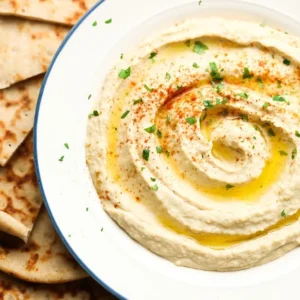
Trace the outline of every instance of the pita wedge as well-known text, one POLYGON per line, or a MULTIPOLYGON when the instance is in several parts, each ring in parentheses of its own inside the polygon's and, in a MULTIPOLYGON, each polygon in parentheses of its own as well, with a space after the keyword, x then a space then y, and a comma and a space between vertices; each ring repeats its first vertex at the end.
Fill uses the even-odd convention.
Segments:
POLYGON ((33 127, 35 110, 37 100, 43 76, 39 76, 29 80, 24 81, 4 90, 0 90, 0 162, 0 166, 4 166, 12 155, 24 140, 33 127))
POLYGON ((0 168, 0 231, 2 231, 20 238, 26 241, 32 228, 41 206, 42 202, 37 183, 34 167, 33 155, 32 134, 30 134, 23 144, 19 148, 5 167, 0 168))
POLYGON ((0 89, 6 88, 13 84, 40 74, 46 72, 52 58, 62 41, 68 32, 68 28, 62 26, 34 21, 28 21, 21 19, 6 17, 0 17, 0 89))
POLYGON ((95 4, 99 0, 49 0, 45 1, 37 0, 0 0, 0 14, 20 16, 28 18, 44 20, 54 22, 61 23, 69 25, 74 25, 85 12, 95 4))
POLYGON ((61 283, 84 278, 88 276, 70 255, 58 236, 44 207, 43 206, 37 219, 33 230, 27 243, 8 235, 4 234, 0 237, 1 242, 0 251, 0 270, 4 272, 26 281, 42 283, 61 283))
POLYGON ((55 300, 97 300, 116 299, 114 298, 100 298, 94 295, 93 291, 90 289, 85 280, 68 283, 51 285, 39 284, 24 282, 9 276, 3 273, 0 273, 0 299, 15 300, 55 300))

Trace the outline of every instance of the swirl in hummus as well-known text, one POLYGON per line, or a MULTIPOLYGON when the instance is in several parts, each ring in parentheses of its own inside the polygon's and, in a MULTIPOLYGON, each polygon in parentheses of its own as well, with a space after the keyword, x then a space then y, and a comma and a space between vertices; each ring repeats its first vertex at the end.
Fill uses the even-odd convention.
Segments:
POLYGON ((87 160, 94 184, 105 210, 131 237, 146 248, 178 265, 201 269, 221 271, 243 269, 262 264, 279 257, 297 246, 300 241, 300 161, 297 151, 300 144, 300 74, 299 70, 300 50, 300 40, 284 32, 254 23, 216 18, 187 20, 149 38, 130 55, 125 55, 107 77, 93 116, 89 118, 86 152, 87 160))

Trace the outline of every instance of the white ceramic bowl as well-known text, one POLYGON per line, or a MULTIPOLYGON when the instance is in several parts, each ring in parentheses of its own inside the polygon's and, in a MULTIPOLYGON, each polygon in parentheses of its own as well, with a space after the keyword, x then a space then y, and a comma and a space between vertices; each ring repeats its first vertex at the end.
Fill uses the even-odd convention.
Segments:
MULTIPOLYGON (((91 110, 92 102, 97 98, 107 72, 119 58, 121 53, 126 52, 149 34, 173 23, 190 17, 212 16, 222 16, 226 18, 247 19, 266 23, 300 35, 300 24, 291 18, 276 11, 257 5, 237 1, 205 0, 199 6, 197 1, 174 7, 144 21, 148 17, 155 12, 173 6, 158 0, 151 1, 151 5, 159 7, 154 9, 138 0, 112 0, 100 2, 82 18, 80 22, 72 29, 55 56, 44 81, 40 94, 36 114, 34 135, 36 168, 44 201, 53 222, 63 241, 76 259, 98 282, 120 298, 139 299, 233 299, 262 299, 266 297, 273 300, 289 296, 290 290, 296 288, 296 281, 300 274, 300 253, 298 249, 271 263, 244 271, 226 273, 208 272, 179 267, 153 254, 136 243, 113 222, 104 212, 94 189, 85 161, 85 141, 87 117, 91 110), (112 18, 112 24, 105 24, 105 20, 112 18), (69 143, 69 149, 64 148, 64 143, 69 143), (91 26, 96 19, 98 26, 91 26), (59 161, 60 156, 64 156, 63 162, 59 161)), ((186 2, 178 0, 177 3, 186 2)))

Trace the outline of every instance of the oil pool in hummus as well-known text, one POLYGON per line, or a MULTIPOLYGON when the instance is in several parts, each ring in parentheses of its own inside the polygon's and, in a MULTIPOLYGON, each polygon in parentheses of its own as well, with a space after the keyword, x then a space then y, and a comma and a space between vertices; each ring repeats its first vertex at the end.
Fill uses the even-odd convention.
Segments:
POLYGON ((93 181, 105 210, 133 239, 153 252, 181 266, 209 270, 225 271, 243 269, 266 263, 279 257, 298 246, 300 239, 300 158, 297 152, 300 145, 300 39, 278 30, 255 23, 217 18, 186 20, 148 38, 131 53, 122 55, 108 76, 94 111, 89 118, 86 151, 87 161, 93 181))

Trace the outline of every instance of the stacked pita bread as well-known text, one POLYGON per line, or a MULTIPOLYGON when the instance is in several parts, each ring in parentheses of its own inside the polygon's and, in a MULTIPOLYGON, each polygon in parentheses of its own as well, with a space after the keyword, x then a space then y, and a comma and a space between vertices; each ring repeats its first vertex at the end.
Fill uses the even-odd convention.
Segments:
POLYGON ((0 180, 0 294, 5 299, 114 299, 96 284, 86 280, 87 275, 70 255, 57 235, 46 211, 42 206, 42 199, 39 191, 34 168, 32 137, 32 132, 36 104, 44 73, 46 72, 54 54, 74 23, 93 5, 98 1, 95 0, 0 0, 0 180), (75 280, 75 283, 68 283, 75 280))

